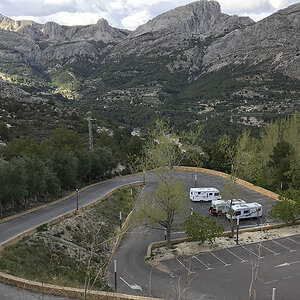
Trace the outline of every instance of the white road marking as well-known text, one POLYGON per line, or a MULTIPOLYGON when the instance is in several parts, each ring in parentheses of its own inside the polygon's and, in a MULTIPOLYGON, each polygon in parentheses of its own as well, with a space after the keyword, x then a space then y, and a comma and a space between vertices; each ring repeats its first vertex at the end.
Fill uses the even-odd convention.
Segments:
POLYGON ((193 272, 186 267, 180 260, 176 258, 176 259, 180 264, 181 265, 190 273, 195 273, 193 272))
POLYGON ((232 264, 228 264, 226 263, 221 259, 214 254, 215 253, 210 252, 210 254, 216 258, 224 264, 224 266, 229 266, 232 264))
POLYGON ((300 275, 300 274, 295 274, 297 275, 289 276, 282 278, 266 282, 264 283, 267 284, 277 282, 281 280, 286 280, 291 279, 297 277, 299 277, 300 275))
POLYGON ((256 254, 256 253, 249 249, 243 246, 241 246, 241 247, 251 253, 256 256, 260 259, 264 257, 262 256, 260 256, 256 254))
POLYGON ((291 252, 293 252, 297 250, 290 249, 290 248, 283 245, 273 240, 271 241, 282 247, 290 251, 291 252))
POLYGON ((294 242, 295 243, 299 244, 300 246, 300 243, 288 237, 287 238, 287 239, 294 242))
POLYGON ((201 261, 198 257, 194 256, 192 257, 194 258, 202 264, 208 269, 206 270, 210 270, 214 268, 211 268, 201 261))
POLYGON ((227 251, 236 257, 241 260, 242 263, 246 262, 249 260, 245 260, 240 257, 234 253, 227 249, 225 250, 227 251))
POLYGON ((269 251, 275 255, 279 255, 281 253, 278 253, 270 249, 265 246, 264 247, 261 243, 260 245, 261 247, 269 251))
POLYGON ((264 283, 265 284, 273 283, 279 281, 278 279, 276 280, 269 281, 264 283))
POLYGON ((279 267, 290 266, 290 265, 300 263, 300 261, 294 261, 296 262, 292 262, 288 263, 288 262, 275 266, 275 267, 279 267))
POLYGON ((124 283, 132 289, 134 290, 138 290, 142 291, 142 288, 138 285, 134 283, 135 284, 131 285, 125 280, 121 277, 119 277, 124 283))
POLYGON ((162 266, 166 268, 167 271, 168 269, 168 272, 172 278, 177 277, 179 276, 173 274, 165 264, 161 263, 162 266))

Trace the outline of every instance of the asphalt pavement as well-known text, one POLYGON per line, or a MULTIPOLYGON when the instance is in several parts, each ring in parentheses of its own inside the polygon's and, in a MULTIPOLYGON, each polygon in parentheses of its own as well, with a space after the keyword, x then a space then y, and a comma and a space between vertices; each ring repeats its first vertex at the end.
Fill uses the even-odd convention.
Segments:
MULTIPOLYGON (((171 276, 172 271, 169 273, 164 273, 152 268, 144 260, 148 244, 154 241, 159 241, 164 239, 164 231, 141 227, 135 228, 124 237, 114 258, 117 260, 118 274, 118 280, 117 284, 118 292, 129 293, 127 294, 150 296, 162 298, 173 299, 177 295, 183 293, 182 274, 179 279, 171 276)), ((25 215, 16 219, 0 224, 0 243, 1 243, 27 230, 38 226, 76 208, 76 195, 70 198, 61 202, 25 215)), ((93 202, 116 187, 144 179, 142 175, 119 177, 120 178, 99 184, 84 191, 79 194, 79 207, 93 202)), ((189 193, 189 188, 197 185, 197 187, 217 187, 221 192, 225 189, 226 179, 209 174, 184 171, 177 171, 176 178, 184 183, 186 192, 189 193), (197 181, 195 184, 195 176, 197 173, 197 181)), ((215 298, 214 294, 208 291, 217 283, 222 285, 223 280, 229 280, 232 275, 224 274, 220 277, 218 271, 208 282, 205 286, 206 289, 196 289, 190 288, 187 299, 226 299, 224 298, 215 298)), ((248 202, 257 202, 263 205, 263 215, 262 222, 268 221, 268 212, 271 208, 274 200, 244 187, 240 187, 238 198, 242 198, 248 202)), ((36 299, 42 296, 3 285, 0 285, 0 299, 19 300, 19 299, 30 300, 36 299)), ((189 200, 187 212, 191 208, 203 215, 208 215, 208 209, 211 203, 195 203, 189 200)), ((154 175, 151 174, 147 176, 147 184, 140 199, 146 194, 152 195, 157 184, 154 175)), ((257 223, 251 220, 241 222, 240 226, 253 226, 257 223)), ((113 274, 111 266, 108 278, 109 283, 114 286, 113 274)), ((229 229, 229 222, 224 218, 219 220, 224 224, 225 229, 229 229)), ((173 233, 173 238, 180 237, 184 235, 181 231, 173 233)), ((63 299, 51 296, 47 296, 46 300, 63 299)), ((246 274, 246 270, 242 268, 243 264, 240 270, 241 274, 246 274)), ((197 281, 191 281, 191 287, 197 281)), ((232 298, 227 299, 236 299, 233 294, 232 298)), ((238 276, 239 281, 243 276, 238 276)), ((197 282, 196 286, 200 286, 197 282)))
MULTIPOLYGON (((206 299, 247 299, 245 296, 249 289, 249 282, 251 282, 251 274, 249 266, 253 264, 255 258, 259 258, 252 254, 253 258, 245 263, 238 265, 237 272, 233 267, 216 272, 204 273, 205 280, 199 279, 202 275, 202 270, 196 273, 201 275, 201 276, 191 277, 185 261, 180 258, 175 261, 176 268, 181 271, 177 274, 171 267, 169 273, 165 273, 151 267, 144 259, 149 243, 164 240, 164 231, 148 228, 141 227, 135 228, 124 237, 114 258, 117 262, 117 287, 119 292, 136 295, 150 296, 167 299, 187 299, 191 300, 206 299), (241 292, 237 293, 233 289, 237 289, 241 292), (225 283, 230 281, 230 286, 225 283)), ((175 177, 185 184, 185 192, 189 193, 189 188, 197 186, 198 187, 217 187, 221 192, 225 190, 226 180, 224 178, 204 173, 198 173, 179 171, 175 177), (197 173, 197 181, 195 184, 195 176, 197 173)), ((266 222, 273 223, 268 214, 275 200, 258 193, 245 187, 239 186, 239 194, 236 196, 248 202, 257 202, 263 205, 263 216, 260 220, 261 224, 266 222)), ((203 203, 189 201, 187 205, 189 207, 187 214, 190 208, 204 216, 209 214, 208 210, 211 202, 203 203)), ((152 197, 156 186, 155 178, 148 178, 148 183, 140 198, 140 202, 146 194, 152 197)), ((249 227, 258 225, 256 220, 243 220, 239 223, 241 227, 249 227)), ((112 287, 115 283, 112 264, 107 278, 112 287)), ((226 218, 219 218, 219 222, 223 224, 226 230, 230 229, 230 225, 226 218)), ((285 260, 294 259, 293 257, 289 257, 288 251, 275 258, 279 261, 279 257, 285 260)), ((173 233, 173 238, 181 237, 185 234, 180 231, 173 233)), ((270 299, 270 294, 266 292, 259 300, 270 299)), ((261 265, 266 268, 269 267, 267 258, 261 265)), ((211 255, 214 261, 221 263, 219 259, 211 255)), ((299 251, 295 251, 295 256, 299 255, 299 251)), ((273 256, 269 263, 274 263, 273 256)), ((233 254, 232 258, 237 258, 233 254)), ((202 266, 200 262, 195 260, 202 266)), ((248 251, 247 254, 252 253, 248 251)))

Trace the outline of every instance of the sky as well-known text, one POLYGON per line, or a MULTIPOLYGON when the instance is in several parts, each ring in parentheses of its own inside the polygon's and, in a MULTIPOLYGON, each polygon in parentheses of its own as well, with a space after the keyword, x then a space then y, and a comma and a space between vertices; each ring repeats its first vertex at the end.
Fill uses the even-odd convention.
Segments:
MULTIPOLYGON (((193 0, 0 0, 0 14, 19 20, 22 19, 35 21, 41 23, 52 21, 65 25, 80 25, 95 24, 99 19, 104 18, 114 27, 132 30, 158 15, 178 6, 194 2, 193 0)), ((276 11, 292 4, 299 3, 299 0, 219 0, 222 12, 232 15, 235 14, 241 16, 248 16, 257 21, 266 17, 276 11)))

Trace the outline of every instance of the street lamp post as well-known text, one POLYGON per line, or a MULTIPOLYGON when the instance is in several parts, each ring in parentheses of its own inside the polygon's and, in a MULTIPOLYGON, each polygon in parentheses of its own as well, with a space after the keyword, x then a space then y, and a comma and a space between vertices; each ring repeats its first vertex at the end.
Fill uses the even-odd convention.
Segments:
POLYGON ((237 232, 236 241, 236 245, 239 245, 239 239, 238 241, 239 237, 239 217, 237 217, 237 232))
POLYGON ((77 202, 77 206, 76 210, 78 211, 79 207, 79 201, 78 203, 79 198, 78 200, 79 196, 78 194, 79 192, 78 187, 76 190, 77 194, 76 199, 77 199, 76 204, 77 202))

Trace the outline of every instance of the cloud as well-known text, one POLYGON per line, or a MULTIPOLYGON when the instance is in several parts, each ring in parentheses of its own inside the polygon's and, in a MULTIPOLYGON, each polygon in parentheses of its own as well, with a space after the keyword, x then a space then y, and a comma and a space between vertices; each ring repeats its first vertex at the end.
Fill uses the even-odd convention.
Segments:
MULTIPOLYGON (((129 29, 133 29, 158 15, 178 6, 188 4, 195 0, 0 0, 0 13, 9 16, 16 16, 15 18, 31 19, 41 23, 51 20, 65 25, 86 24, 94 23, 100 18, 106 18, 113 27, 124 27, 129 29)), ((299 0, 247 0, 243 1, 231 0, 219 0, 223 12, 230 14, 247 15, 257 20, 266 16, 277 10, 299 2, 299 0)))
POLYGON ((122 19, 122 23, 124 27, 130 30, 133 30, 139 26, 147 22, 150 18, 149 12, 146 10, 141 10, 143 11, 139 11, 132 15, 124 18, 122 19))

